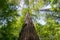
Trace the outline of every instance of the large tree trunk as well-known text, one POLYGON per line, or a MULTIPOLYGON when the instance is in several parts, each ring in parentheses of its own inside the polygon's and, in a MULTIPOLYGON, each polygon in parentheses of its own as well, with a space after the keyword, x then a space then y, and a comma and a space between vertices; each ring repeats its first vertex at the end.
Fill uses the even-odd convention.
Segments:
POLYGON ((31 18, 28 12, 25 19, 25 23, 24 24, 26 25, 23 26, 21 31, 19 35, 19 40, 39 40, 39 38, 36 32, 31 18))

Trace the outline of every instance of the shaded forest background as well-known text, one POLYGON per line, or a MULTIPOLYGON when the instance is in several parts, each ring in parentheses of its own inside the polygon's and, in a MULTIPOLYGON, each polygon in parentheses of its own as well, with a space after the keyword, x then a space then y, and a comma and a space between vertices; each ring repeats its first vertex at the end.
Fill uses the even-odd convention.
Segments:
POLYGON ((28 0, 0 0, 0 40, 18 40, 19 34, 21 30, 22 26, 24 26, 24 24, 25 16, 28 10, 29 10, 30 14, 31 17, 35 27, 36 31, 38 35, 41 40, 60 40, 60 0, 29 0, 29 3, 28 0), (28 9, 28 7, 29 7, 29 8, 28 9))

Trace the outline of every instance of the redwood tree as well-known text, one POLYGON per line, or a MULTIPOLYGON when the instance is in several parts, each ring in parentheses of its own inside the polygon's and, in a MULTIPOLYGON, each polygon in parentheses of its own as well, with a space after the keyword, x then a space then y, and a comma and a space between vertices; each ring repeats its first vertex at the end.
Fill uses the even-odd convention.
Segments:
POLYGON ((39 38, 35 30, 34 25, 30 16, 28 12, 26 15, 24 26, 23 26, 21 31, 19 35, 19 40, 39 40, 39 38))

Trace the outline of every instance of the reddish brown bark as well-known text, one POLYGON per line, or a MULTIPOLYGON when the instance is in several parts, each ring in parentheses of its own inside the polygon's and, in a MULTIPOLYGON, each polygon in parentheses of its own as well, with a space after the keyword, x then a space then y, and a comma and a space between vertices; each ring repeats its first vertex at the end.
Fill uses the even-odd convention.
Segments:
POLYGON ((19 35, 19 40, 39 40, 39 38, 36 32, 31 18, 29 14, 27 13, 25 20, 25 25, 23 26, 21 31, 19 35))

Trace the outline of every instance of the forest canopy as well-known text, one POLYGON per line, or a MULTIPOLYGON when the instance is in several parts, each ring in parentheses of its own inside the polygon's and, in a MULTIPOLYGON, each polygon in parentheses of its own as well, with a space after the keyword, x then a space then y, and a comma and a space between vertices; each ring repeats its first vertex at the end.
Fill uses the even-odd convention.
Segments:
POLYGON ((27 12, 29 11, 31 17, 35 27, 35 29, 38 35, 40 40, 60 40, 60 0, 0 0, 0 40, 18 40, 19 34, 20 30, 21 31, 23 25, 24 27, 24 23, 25 17, 27 12))

